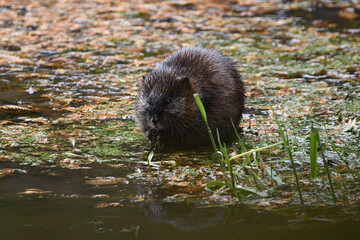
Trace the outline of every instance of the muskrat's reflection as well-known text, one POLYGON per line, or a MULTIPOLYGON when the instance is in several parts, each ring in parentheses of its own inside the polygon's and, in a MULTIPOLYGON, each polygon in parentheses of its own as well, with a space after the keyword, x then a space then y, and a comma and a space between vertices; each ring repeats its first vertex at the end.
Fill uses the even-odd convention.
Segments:
POLYGON ((206 228, 211 227, 219 223, 223 218, 225 214, 225 208, 200 208, 193 204, 179 203, 163 203, 156 200, 152 200, 152 201, 140 204, 144 211, 145 215, 154 219, 159 222, 168 224, 180 230, 189 231, 198 230, 206 228))

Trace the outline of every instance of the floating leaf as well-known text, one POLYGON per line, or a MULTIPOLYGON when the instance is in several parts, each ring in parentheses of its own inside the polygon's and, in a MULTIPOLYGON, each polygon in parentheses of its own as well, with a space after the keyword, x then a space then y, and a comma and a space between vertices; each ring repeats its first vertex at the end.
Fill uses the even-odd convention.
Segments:
POLYGON ((214 190, 218 189, 226 185, 224 182, 218 181, 211 181, 207 183, 206 186, 207 189, 214 190))
POLYGON ((15 105, 3 105, 5 106, 0 106, 0 113, 14 114, 25 114, 32 113, 37 112, 29 108, 25 107, 23 107, 15 105))
POLYGON ((240 193, 244 195, 255 194, 262 197, 267 197, 268 195, 269 194, 265 191, 259 191, 255 189, 247 187, 243 187, 238 185, 235 187, 237 191, 238 189, 240 193))
POLYGON ((272 177, 271 178, 275 181, 277 185, 282 185, 283 183, 281 179, 274 170, 275 169, 271 169, 269 166, 265 166, 265 169, 268 175, 272 177))

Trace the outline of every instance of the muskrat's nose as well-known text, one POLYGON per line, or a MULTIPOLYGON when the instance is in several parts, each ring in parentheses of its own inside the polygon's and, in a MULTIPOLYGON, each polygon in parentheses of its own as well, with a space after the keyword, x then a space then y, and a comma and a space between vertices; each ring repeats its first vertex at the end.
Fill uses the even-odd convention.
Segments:
POLYGON ((159 120, 158 116, 154 115, 156 116, 152 116, 151 120, 154 125, 156 125, 156 124, 159 120))

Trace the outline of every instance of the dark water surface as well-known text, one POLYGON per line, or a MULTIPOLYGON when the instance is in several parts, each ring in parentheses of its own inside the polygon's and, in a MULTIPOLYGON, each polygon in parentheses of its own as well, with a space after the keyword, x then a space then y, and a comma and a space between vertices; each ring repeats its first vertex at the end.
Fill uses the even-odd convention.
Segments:
POLYGON ((125 176, 126 171, 114 171, 102 164, 92 164, 91 169, 83 170, 51 169, 54 174, 39 173, 38 168, 24 167, 17 169, 15 174, 0 180, 0 238, 9 240, 16 239, 261 239, 353 239, 360 234, 358 209, 338 207, 285 207, 281 209, 267 210, 254 209, 239 205, 224 207, 200 207, 186 201, 179 203, 164 202, 160 200, 155 187, 148 184, 144 181, 131 182, 125 181, 117 184, 98 186, 91 184, 85 180, 103 174, 121 178, 125 176), (35 188, 52 192, 40 194, 23 194, 24 189, 35 188), (152 190, 152 199, 142 200, 140 196, 152 190), (134 196, 139 196, 139 202, 135 200, 134 196))

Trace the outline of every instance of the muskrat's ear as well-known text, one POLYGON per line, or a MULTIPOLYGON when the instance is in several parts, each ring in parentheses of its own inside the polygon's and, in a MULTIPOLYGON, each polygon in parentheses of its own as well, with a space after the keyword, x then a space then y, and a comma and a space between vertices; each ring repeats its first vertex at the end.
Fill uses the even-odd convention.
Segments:
POLYGON ((180 79, 178 80, 180 84, 186 86, 187 85, 191 85, 190 79, 187 77, 180 77, 182 78, 178 78, 180 79))
POLYGON ((192 89, 192 84, 189 78, 187 77, 181 77, 180 79, 179 77, 179 81, 181 88, 189 90, 192 89))
POLYGON ((188 77, 181 77, 179 80, 180 82, 185 84, 186 83, 190 81, 188 77))

